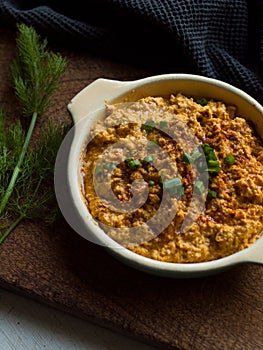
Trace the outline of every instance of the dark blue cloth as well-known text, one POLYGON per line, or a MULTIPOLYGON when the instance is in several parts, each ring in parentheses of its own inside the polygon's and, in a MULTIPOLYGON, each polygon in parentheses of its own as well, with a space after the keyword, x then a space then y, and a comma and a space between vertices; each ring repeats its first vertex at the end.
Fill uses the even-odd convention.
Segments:
POLYGON ((0 0, 0 20, 2 24, 15 27, 16 23, 21 22, 32 25, 50 40, 55 40, 66 45, 89 52, 109 56, 116 60, 133 64, 140 65, 157 73, 174 73, 179 72, 194 73, 223 80, 242 89, 263 103, 263 0, 121 0, 76 0, 71 2, 44 0, 27 1, 17 0, 0 0))

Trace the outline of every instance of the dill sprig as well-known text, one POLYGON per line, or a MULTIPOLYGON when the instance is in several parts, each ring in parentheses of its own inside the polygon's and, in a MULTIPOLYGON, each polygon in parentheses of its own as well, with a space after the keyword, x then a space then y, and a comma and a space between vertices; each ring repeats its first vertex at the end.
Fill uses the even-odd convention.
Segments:
POLYGON ((53 92, 57 89, 60 76, 64 72, 66 65, 65 59, 59 54, 51 52, 47 49, 47 41, 45 38, 42 42, 40 37, 36 32, 33 27, 29 27, 24 24, 18 24, 18 34, 16 42, 18 54, 12 66, 12 73, 14 84, 15 92, 23 107, 23 116, 31 116, 35 113, 42 115, 45 112, 50 103, 53 92))
MULTIPOLYGON (((58 216, 59 212, 55 197, 53 183, 53 174, 56 155, 62 141, 69 129, 70 125, 61 125, 48 121, 46 128, 40 132, 38 143, 33 147, 29 147, 25 155, 21 171, 11 196, 5 209, 5 213, 0 215, 1 221, 0 229, 3 230, 10 222, 13 218, 14 222, 0 235, 0 244, 22 219, 40 219, 48 224, 53 223, 58 216)), ((2 184, 9 184, 12 169, 21 151, 22 143, 17 142, 18 138, 23 142, 25 135, 19 120, 9 128, 6 134, 3 124, 0 130, 0 177, 1 181, 0 194, 0 199, 4 194, 4 188, 2 184)))
POLYGON ((17 54, 11 69, 15 93, 22 107, 22 115, 31 119, 27 132, 24 131, 19 119, 6 131, 4 124, 5 114, 0 110, 0 231, 0 244, 19 223, 23 218, 45 218, 47 222, 52 222, 58 209, 56 204, 53 187, 53 174, 55 158, 60 145, 70 126, 59 125, 49 121, 45 130, 41 132, 36 146, 31 147, 30 142, 38 116, 45 113, 59 84, 59 79, 65 70, 66 66, 66 61, 61 55, 48 51, 46 39, 42 41, 33 27, 29 27, 24 24, 18 24, 17 54))

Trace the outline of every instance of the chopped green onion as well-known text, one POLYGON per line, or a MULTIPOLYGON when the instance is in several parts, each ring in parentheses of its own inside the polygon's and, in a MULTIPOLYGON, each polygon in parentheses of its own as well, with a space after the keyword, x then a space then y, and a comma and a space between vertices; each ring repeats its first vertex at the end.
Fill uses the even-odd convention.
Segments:
POLYGON ((141 166, 141 162, 139 160, 131 158, 127 159, 126 158, 125 162, 128 167, 133 170, 135 170, 139 167, 141 166))
POLYGON ((183 161, 188 164, 194 163, 196 160, 202 156, 202 153, 198 150, 194 150, 190 156, 188 153, 184 152, 182 157, 182 161, 183 161))
POLYGON ((153 131, 155 127, 155 122, 153 120, 150 120, 146 121, 143 125, 142 123, 141 129, 147 131, 153 131))
POLYGON ((188 153, 184 152, 182 157, 182 161, 188 164, 191 164, 191 157, 188 153))
POLYGON ((103 169, 102 166, 98 165, 98 167, 97 165, 94 172, 95 176, 99 176, 103 173, 103 169))
POLYGON ((104 168, 110 171, 116 168, 116 165, 114 163, 106 162, 104 163, 103 164, 103 168, 104 168))
POLYGON ((208 197, 210 198, 214 198, 212 199, 217 198, 217 192, 213 190, 209 189, 208 190, 208 197))
POLYGON ((224 158, 224 162, 229 165, 231 166, 231 165, 235 164, 235 157, 231 154, 230 154, 224 158))
POLYGON ((216 161, 217 160, 216 156, 214 152, 214 150, 210 150, 207 155, 208 160, 212 160, 216 161))
POLYGON ((147 147, 152 148, 154 148, 158 146, 158 142, 156 140, 152 140, 147 143, 147 147))
POLYGON ((202 153, 197 149, 193 151, 191 157, 191 161, 193 162, 202 156, 202 153))
POLYGON ((221 171, 221 169, 217 160, 217 158, 213 148, 208 144, 202 144, 201 146, 203 149, 208 165, 208 166, 207 170, 210 172, 217 173, 221 171))
POLYGON ((111 171, 116 168, 116 165, 113 163, 108 162, 104 162, 100 165, 97 165, 94 172, 95 176, 101 176, 104 170, 105 169, 109 171, 111 171))
POLYGON ((148 155, 142 160, 145 162, 151 163, 149 162, 151 162, 156 158, 155 155, 148 155))
POLYGON ((221 171, 221 167, 217 166, 219 167, 208 167, 207 169, 209 172, 216 173, 216 174, 220 172, 221 171))
POLYGON ((166 189, 170 189, 175 187, 182 186, 182 182, 181 182, 180 178, 172 178, 174 179, 166 180, 164 183, 164 188, 166 189))
POLYGON ((204 185, 202 181, 198 180, 194 185, 194 191, 199 194, 202 194, 203 193, 205 189, 204 185))
POLYGON ((168 127, 169 126, 167 121, 160 121, 159 125, 161 129, 167 129, 168 127))
POLYGON ((172 178, 174 179, 167 180, 163 182, 163 188, 168 191, 169 195, 173 197, 181 197, 184 193, 184 189, 181 181, 180 178, 172 178))
POLYGON ((197 103, 201 105, 202 106, 206 106, 208 102, 207 99, 203 98, 199 99, 197 99, 196 102, 197 103))
POLYGON ((208 156, 210 152, 213 153, 214 151, 214 150, 209 144, 205 143, 206 144, 201 144, 201 146, 206 156, 208 156))
POLYGON ((156 183, 152 180, 149 180, 148 183, 149 186, 154 186, 155 184, 156 183))
POLYGON ((208 160, 208 166, 211 167, 219 167, 219 162, 215 160, 208 160))
POLYGON ((207 143, 203 143, 205 144, 201 144, 201 146, 204 150, 204 152, 207 150, 213 150, 213 148, 207 143))

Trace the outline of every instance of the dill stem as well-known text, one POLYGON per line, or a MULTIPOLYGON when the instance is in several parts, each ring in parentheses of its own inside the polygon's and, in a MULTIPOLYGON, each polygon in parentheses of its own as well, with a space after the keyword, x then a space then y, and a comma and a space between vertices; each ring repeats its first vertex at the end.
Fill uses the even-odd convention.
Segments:
POLYGON ((0 236, 0 244, 4 243, 3 242, 7 237, 16 227, 25 216, 24 214, 21 214, 9 228, 0 236))
MULTIPOLYGON (((6 190, 5 194, 0 204, 0 215, 4 211, 6 206, 15 186, 18 177, 21 170, 21 168, 27 149, 36 123, 37 117, 37 112, 34 112, 32 116, 30 124, 24 143, 17 163, 13 171, 13 173, 8 186, 6 190)), ((1 244, 1 239, 0 242, 1 244)))

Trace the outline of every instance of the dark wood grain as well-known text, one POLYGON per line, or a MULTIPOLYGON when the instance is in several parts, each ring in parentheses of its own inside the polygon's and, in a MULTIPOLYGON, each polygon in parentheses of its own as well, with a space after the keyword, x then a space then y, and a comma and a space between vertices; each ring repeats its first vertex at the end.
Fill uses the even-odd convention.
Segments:
MULTIPOLYGON (((263 322, 263 268, 255 265, 243 265, 215 276, 190 280, 168 279, 148 275, 130 268, 117 261, 100 247, 86 241, 78 235, 62 220, 50 229, 36 222, 24 221, 0 248, 0 284, 5 287, 77 316, 130 336, 155 345, 160 348, 188 350, 215 350, 220 349, 243 350, 263 350, 262 326, 263 322)), ((68 69, 63 78, 62 85, 48 114, 63 121, 71 120, 66 107, 71 98, 90 82, 99 77, 103 77, 129 80, 153 74, 134 67, 82 53, 69 51, 60 48, 61 53, 68 57, 68 69)), ((0 32, 0 101, 13 116, 18 112, 10 82, 9 66, 14 54, 14 33, 3 29, 0 32)))

